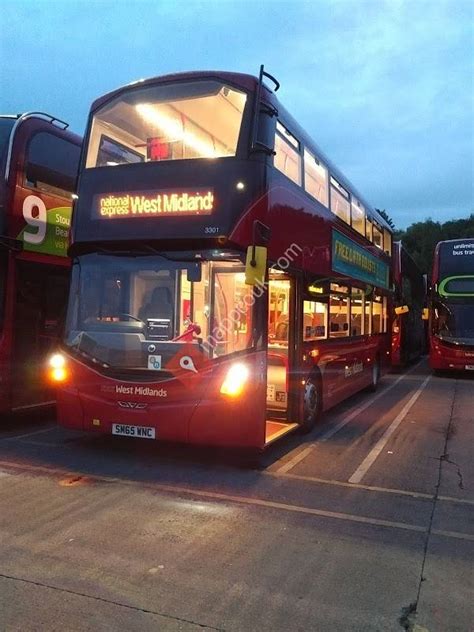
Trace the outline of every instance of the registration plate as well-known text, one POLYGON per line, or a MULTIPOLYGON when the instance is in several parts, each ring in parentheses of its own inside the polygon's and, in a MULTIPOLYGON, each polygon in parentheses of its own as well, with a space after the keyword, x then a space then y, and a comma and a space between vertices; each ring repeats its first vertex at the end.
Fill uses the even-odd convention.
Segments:
POLYGON ((137 426, 133 425, 129 425, 114 423, 112 426, 112 434, 122 436, 142 438, 149 439, 155 439, 155 428, 151 427, 137 426))
POLYGON ((474 365, 465 365, 465 369, 468 370, 474 371, 474 365))

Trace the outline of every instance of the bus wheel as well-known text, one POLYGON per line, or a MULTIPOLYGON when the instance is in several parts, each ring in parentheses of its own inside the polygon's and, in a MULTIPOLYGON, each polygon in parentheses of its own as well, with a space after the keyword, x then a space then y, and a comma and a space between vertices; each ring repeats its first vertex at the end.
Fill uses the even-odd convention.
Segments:
POLYGON ((321 412, 322 402, 320 380, 316 377, 312 377, 306 381, 304 393, 304 404, 303 421, 300 425, 300 432, 306 434, 312 431, 318 420, 321 412))
POLYGON ((380 378, 380 363, 378 358, 377 358, 374 363, 372 367, 372 371, 371 382, 368 388, 369 393, 370 392, 374 392, 377 390, 380 378))

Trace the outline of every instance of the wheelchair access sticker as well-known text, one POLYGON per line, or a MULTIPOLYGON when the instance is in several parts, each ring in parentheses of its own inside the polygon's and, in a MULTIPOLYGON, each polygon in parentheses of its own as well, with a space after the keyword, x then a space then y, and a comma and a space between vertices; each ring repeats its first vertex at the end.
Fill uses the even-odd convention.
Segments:
POLYGON ((162 366, 162 359, 161 355, 149 355, 148 358, 148 369, 151 370, 161 370, 162 366))

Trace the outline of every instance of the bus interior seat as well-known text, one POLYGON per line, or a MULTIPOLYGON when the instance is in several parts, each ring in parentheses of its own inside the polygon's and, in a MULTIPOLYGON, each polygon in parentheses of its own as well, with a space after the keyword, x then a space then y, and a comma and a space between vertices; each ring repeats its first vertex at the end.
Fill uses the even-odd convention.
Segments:
POLYGON ((170 288, 163 286, 156 286, 153 291, 149 302, 143 305, 138 312, 138 317, 144 321, 151 318, 160 319, 166 319, 173 323, 174 321, 174 306, 172 302, 170 288))
POLYGON ((289 322, 287 321, 282 321, 277 324, 275 331, 275 340, 287 341, 288 339, 288 334, 289 322))

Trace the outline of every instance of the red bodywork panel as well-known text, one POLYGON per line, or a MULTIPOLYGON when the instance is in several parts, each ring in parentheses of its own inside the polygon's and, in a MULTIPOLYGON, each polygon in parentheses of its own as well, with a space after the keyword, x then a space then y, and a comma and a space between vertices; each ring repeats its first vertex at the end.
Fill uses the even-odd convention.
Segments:
POLYGON ((254 352, 238 358, 249 367, 252 377, 247 384, 243 395, 234 399, 219 393, 229 366, 238 360, 212 361, 197 372, 178 370, 173 378, 152 382, 130 382, 106 377, 68 356, 69 381, 58 392, 58 422, 67 427, 110 434, 114 423, 156 427, 156 439, 176 442, 249 448, 262 448, 265 443, 265 399, 266 395, 265 352, 254 352), (147 406, 143 409, 133 409, 126 406, 127 401, 147 406))
POLYGON ((456 348, 455 346, 443 343, 438 337, 430 336, 430 342, 429 363, 431 368, 435 370, 466 370, 466 366, 474 367, 474 348, 456 348))

